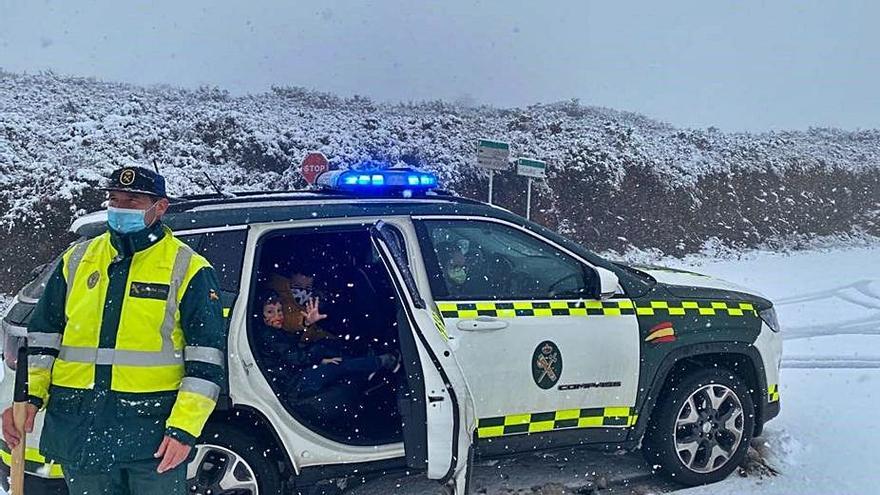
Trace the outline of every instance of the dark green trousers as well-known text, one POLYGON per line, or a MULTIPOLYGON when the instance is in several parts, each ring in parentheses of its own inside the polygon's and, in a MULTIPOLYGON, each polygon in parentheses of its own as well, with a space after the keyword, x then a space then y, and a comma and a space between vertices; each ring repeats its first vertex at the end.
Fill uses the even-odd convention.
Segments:
POLYGON ((65 479, 70 495, 182 495, 186 493, 186 460, 173 470, 160 474, 156 470, 160 460, 146 460, 115 464, 108 471, 96 472, 80 472, 72 471, 65 465, 65 479))

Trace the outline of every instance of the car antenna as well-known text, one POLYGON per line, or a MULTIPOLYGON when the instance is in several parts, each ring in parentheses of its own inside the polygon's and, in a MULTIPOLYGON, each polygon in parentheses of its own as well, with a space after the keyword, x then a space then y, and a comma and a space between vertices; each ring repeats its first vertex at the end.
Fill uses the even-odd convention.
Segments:
MULTIPOLYGON (((155 172, 159 175, 161 175, 157 159, 153 158, 152 162, 155 172)), ((173 202, 177 201, 170 196, 169 195, 169 199, 172 203, 173 202)))
POLYGON ((206 171, 202 171, 203 174, 208 181, 217 193, 219 195, 228 198, 235 197, 235 194, 228 192, 223 191, 210 177, 206 171))

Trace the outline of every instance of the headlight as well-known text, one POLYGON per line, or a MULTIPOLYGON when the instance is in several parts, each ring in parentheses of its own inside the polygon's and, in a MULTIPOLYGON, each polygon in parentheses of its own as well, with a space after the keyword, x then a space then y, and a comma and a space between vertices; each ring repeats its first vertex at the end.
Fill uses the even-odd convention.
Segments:
POLYGON ((759 311, 759 314, 761 318, 768 326, 771 330, 775 332, 779 332, 780 328, 777 316, 775 310, 772 306, 771 308, 759 311))

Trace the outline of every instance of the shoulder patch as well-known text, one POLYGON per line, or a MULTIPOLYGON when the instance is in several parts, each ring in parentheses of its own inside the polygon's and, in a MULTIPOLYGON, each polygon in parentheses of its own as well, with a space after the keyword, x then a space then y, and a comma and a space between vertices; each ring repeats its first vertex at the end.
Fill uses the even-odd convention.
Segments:
POLYGON ((90 289, 94 289, 100 279, 100 273, 97 269, 95 271, 91 273, 87 280, 87 287, 90 289))

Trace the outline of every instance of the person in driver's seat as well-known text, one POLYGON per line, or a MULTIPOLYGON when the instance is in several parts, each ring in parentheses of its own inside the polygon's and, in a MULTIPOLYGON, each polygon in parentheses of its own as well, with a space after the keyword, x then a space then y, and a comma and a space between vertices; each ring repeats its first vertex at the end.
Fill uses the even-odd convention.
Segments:
MULTIPOLYGON (((328 386, 341 382, 366 383, 375 372, 382 370, 398 371, 399 367, 399 360, 395 354, 384 354, 377 356, 354 357, 346 356, 340 346, 334 340, 326 340, 312 344, 303 343, 298 335, 284 331, 283 326, 285 316, 281 299, 275 294, 270 294, 264 298, 262 307, 263 325, 257 332, 257 340, 266 362, 267 371, 274 380, 281 381, 278 385, 292 396, 298 398, 305 398, 315 395, 328 386)), ((316 297, 306 302, 304 311, 300 314, 307 327, 327 317, 318 310, 320 302, 316 297)))
POLYGON ((438 245, 438 259, 442 266, 441 274, 442 272, 450 295, 458 295, 466 291, 465 285, 469 280, 471 274, 467 258, 462 247, 451 242, 446 242, 438 245))

